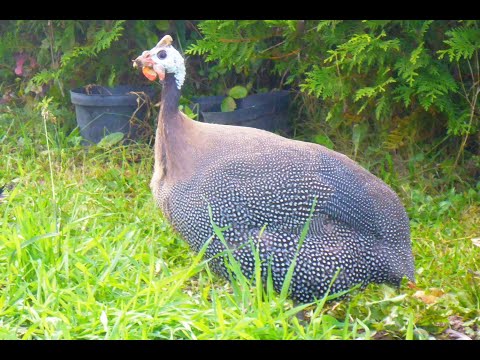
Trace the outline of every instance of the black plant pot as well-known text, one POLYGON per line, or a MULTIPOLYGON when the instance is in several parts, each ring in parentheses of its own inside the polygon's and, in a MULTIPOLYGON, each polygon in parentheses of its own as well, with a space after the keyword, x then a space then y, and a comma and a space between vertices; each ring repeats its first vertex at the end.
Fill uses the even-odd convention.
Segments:
POLYGON ((70 91, 71 97, 71 102, 75 105, 77 122, 81 134, 83 138, 90 142, 97 143, 105 136, 111 133, 120 132, 124 134, 124 138, 128 140, 134 140, 138 138, 139 130, 147 119, 148 109, 150 105, 150 100, 155 96, 155 90, 147 86, 136 86, 123 85, 115 87, 104 87, 95 85, 77 88, 70 91), (130 92, 140 93, 138 96, 130 92))
POLYGON ((276 131, 283 131, 287 132, 289 127, 288 115, 289 101, 289 91, 282 90, 267 93, 251 95, 237 101, 237 109, 230 112, 221 112, 221 104, 225 96, 213 96, 196 98, 193 102, 199 105, 199 120, 210 123, 244 126, 257 128, 273 132, 276 131))

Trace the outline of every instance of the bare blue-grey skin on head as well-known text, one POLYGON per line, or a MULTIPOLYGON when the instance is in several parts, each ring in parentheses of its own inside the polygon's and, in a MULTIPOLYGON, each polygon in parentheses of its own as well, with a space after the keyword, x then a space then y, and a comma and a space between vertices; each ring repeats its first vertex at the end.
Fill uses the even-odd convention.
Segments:
MULTIPOLYGON (((227 249, 213 232, 208 208, 212 210, 212 219, 219 227, 226 228, 223 234, 227 246, 241 266, 243 272, 248 278, 253 275, 255 266, 251 243, 258 249, 264 280, 270 266, 275 290, 280 292, 288 269, 297 251, 302 230, 316 201, 308 232, 299 250, 290 287, 290 297, 299 302, 311 302, 325 295, 335 277, 330 294, 347 290, 356 285, 365 286, 371 282, 399 285, 404 276, 414 282, 414 265, 411 246, 409 220, 401 201, 389 186, 344 155, 330 150, 320 145, 288 139, 265 131, 251 128, 202 123, 190 120, 177 109, 185 73, 185 67, 182 55, 171 45, 172 39, 167 35, 157 45, 134 60, 134 65, 143 68, 146 75, 152 68, 163 83, 162 99, 156 135, 154 174, 150 185, 157 204, 174 229, 185 239, 192 249, 197 252, 213 236, 205 255, 211 258, 227 249)), ((211 264, 214 271, 228 278, 224 257, 213 258, 211 264)))

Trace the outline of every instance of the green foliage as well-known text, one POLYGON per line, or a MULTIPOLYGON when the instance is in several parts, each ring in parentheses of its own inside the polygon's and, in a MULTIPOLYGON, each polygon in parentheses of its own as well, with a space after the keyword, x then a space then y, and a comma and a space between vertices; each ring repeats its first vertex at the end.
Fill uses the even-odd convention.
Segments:
POLYGON ((120 132, 115 132, 107 135, 102 138, 97 145, 99 147, 106 149, 110 148, 124 139, 124 134, 120 132))
POLYGON ((316 135, 313 140, 316 144, 322 145, 328 148, 333 150, 334 149, 334 145, 332 141, 327 135, 319 134, 320 135, 316 135))
MULTIPOLYGON (((479 86, 479 66, 480 30, 478 21, 387 20, 343 21, 318 20, 294 21, 289 20, 259 21, 206 21, 199 22, 199 27, 204 37, 190 47, 186 53, 203 55, 207 61, 215 63, 215 72, 233 69, 246 75, 245 82, 258 82, 258 74, 266 70, 273 76, 278 76, 279 87, 286 86, 299 89, 310 96, 320 99, 317 103, 309 102, 308 114, 318 116, 330 122, 333 127, 340 125, 348 127, 353 123, 366 122, 377 131, 381 142, 393 132, 403 138, 403 147, 413 144, 423 135, 421 131, 416 132, 417 138, 410 138, 398 132, 406 126, 399 126, 399 122, 413 114, 422 111, 425 124, 435 122, 438 129, 446 129, 446 136, 464 136, 464 143, 469 136, 479 132, 478 116, 480 111, 474 95, 479 86)), ((463 145, 458 153, 463 152, 463 145)))
POLYGON ((300 95, 295 97, 296 129, 312 138, 308 131, 321 123, 332 139, 337 142, 332 132, 344 131, 342 136, 350 138, 354 123, 367 123, 369 128, 369 140, 389 151, 406 151, 418 141, 429 137, 433 123, 437 131, 433 135, 437 140, 449 135, 450 151, 457 153, 457 160, 467 161, 471 153, 478 153, 476 136, 480 130, 478 101, 480 28, 478 21, 410 20, 226 20, 183 21, 110 20, 13 20, 1 22, 0 55, 0 92, 8 99, 32 107, 35 101, 45 96, 53 97, 57 101, 68 103, 68 89, 94 83, 111 86, 123 83, 148 82, 131 69, 131 61, 140 51, 151 48, 166 31, 173 35, 176 46, 186 54, 189 74, 184 89, 184 97, 223 94, 239 84, 244 84, 249 92, 262 92, 277 88, 289 88, 300 95), (23 75, 14 75, 15 57, 19 54, 28 54, 35 62, 26 61, 23 75), (406 122, 422 111, 421 121, 406 122))
POLYGON ((227 112, 234 111, 237 107, 236 103, 233 97, 227 96, 222 100, 221 107, 221 111, 223 112, 227 112))
POLYGON ((228 95, 229 96, 235 99, 240 99, 246 97, 248 92, 247 88, 246 88, 242 86, 239 85, 235 86, 229 90, 228 95))
POLYGON ((223 112, 227 112, 234 111, 237 107, 236 99, 241 99, 247 96, 248 92, 248 89, 243 86, 237 85, 233 87, 228 91, 228 95, 222 100, 221 107, 221 111, 223 112))
POLYGON ((363 123, 361 124, 356 124, 353 126, 352 135, 352 142, 354 146, 354 160, 357 156, 358 150, 361 142, 365 137, 367 133, 368 129, 367 124, 363 123))
MULTIPOLYGON (((63 83, 70 80, 76 74, 75 68, 85 61, 95 61, 95 58, 103 51, 111 47, 113 43, 119 39, 124 29, 124 21, 114 21, 107 27, 102 27, 97 30, 89 29, 92 34, 91 40, 87 38, 87 44, 83 45, 77 45, 68 50, 68 47, 63 47, 63 53, 60 62, 52 58, 52 69, 45 69, 34 76, 31 80, 35 85, 41 85, 48 84, 52 82, 57 84, 63 96, 64 94, 63 83)), ((67 23, 65 35, 61 39, 60 44, 53 43, 49 44, 53 51, 58 51, 62 43, 68 42, 70 44, 74 43, 74 32, 75 22, 67 23)), ((110 86, 113 84, 115 76, 115 69, 109 69, 110 74, 106 83, 110 86)))
POLYGON ((478 57, 478 50, 480 47, 480 30, 478 27, 478 23, 474 22, 473 24, 462 26, 445 32, 449 39, 443 41, 448 47, 447 49, 438 51, 439 57, 441 59, 446 55, 448 55, 451 62, 455 60, 457 63, 460 59, 469 60, 473 58, 476 53, 478 57))
POLYGON ((266 39, 272 36, 273 25, 269 21, 251 20, 238 21, 236 20, 206 20, 197 25, 205 37, 199 40, 188 48, 185 54, 200 55, 205 55, 205 61, 211 61, 216 60, 223 67, 229 70, 235 67, 236 71, 250 70, 251 62, 256 60, 263 44, 262 40, 266 39))
POLYGON ((68 91, 73 88, 97 83, 106 86, 113 86, 123 84, 148 84, 147 80, 139 76, 137 72, 132 71, 131 60, 144 50, 154 46, 166 31, 177 34, 176 43, 180 48, 188 44, 185 21, 105 20, 29 20, 3 21, 1 26, 2 36, 0 40, 0 56, 4 62, 0 67, 0 79, 5 81, 5 89, 0 89, 15 94, 17 99, 28 102, 28 97, 40 98, 47 95, 65 103, 69 100, 68 91), (26 54, 35 60, 36 66, 30 68, 26 61, 27 71, 17 77, 13 71, 15 67, 15 56, 22 53, 26 54))
POLYGON ((309 94, 315 96, 324 100, 329 99, 335 99, 340 100, 343 95, 343 84, 341 80, 337 75, 337 70, 333 67, 320 67, 317 65, 313 65, 312 71, 306 72, 306 76, 305 83, 300 84, 300 88, 309 94))

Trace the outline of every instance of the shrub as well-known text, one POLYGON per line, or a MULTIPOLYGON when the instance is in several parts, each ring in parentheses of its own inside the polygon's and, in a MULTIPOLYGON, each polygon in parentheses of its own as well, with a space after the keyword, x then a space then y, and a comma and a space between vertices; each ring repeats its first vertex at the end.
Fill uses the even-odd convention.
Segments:
POLYGON ((384 149, 393 150, 429 137, 463 136, 458 155, 465 149, 469 135, 478 134, 479 129, 477 97, 480 90, 478 53, 480 46, 480 21, 384 20, 365 21, 317 20, 231 20, 223 21, 204 20, 198 25, 204 37, 189 48, 186 53, 205 56, 206 61, 215 62, 216 72, 233 69, 242 74, 252 83, 265 69, 278 80, 277 87, 288 86, 300 89, 303 95, 319 99, 309 113, 333 124, 351 126, 365 122, 380 134, 384 149))

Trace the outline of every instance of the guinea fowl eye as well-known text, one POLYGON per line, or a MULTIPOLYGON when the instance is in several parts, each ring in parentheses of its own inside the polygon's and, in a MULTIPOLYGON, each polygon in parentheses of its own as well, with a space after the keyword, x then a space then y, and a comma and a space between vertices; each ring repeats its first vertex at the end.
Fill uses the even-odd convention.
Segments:
POLYGON ((161 50, 157 53, 157 57, 160 59, 165 59, 167 55, 166 51, 165 50, 161 50))

